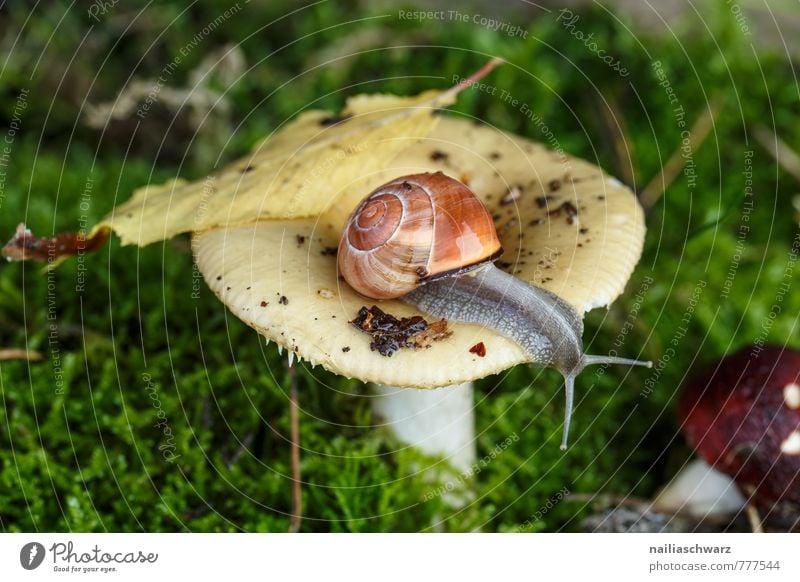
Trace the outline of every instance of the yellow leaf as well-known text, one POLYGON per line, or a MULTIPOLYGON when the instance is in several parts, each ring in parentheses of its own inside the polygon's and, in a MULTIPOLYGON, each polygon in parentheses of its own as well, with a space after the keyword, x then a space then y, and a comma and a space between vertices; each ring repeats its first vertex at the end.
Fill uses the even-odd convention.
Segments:
POLYGON ((357 187, 359 191, 368 191, 375 186, 373 175, 413 141, 426 136, 438 124, 438 116, 432 115, 435 109, 453 103, 455 92, 451 90, 445 92, 429 91, 413 97, 400 97, 389 95, 361 95, 349 99, 343 112, 335 118, 329 111, 308 111, 256 146, 250 154, 212 175, 194 182, 174 180, 162 185, 145 187, 137 190, 129 201, 114 209, 103 221, 121 237, 123 244, 144 245, 169 238, 181 232, 200 231, 268 219, 312 217, 321 214, 347 189, 357 187))

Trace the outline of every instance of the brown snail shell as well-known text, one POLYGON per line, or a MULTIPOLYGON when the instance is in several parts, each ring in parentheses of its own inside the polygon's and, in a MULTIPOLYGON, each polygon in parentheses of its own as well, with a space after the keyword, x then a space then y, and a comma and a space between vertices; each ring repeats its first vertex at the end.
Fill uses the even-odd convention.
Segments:
POLYGON ((408 294, 420 285, 444 276, 459 274, 497 258, 502 250, 491 215, 483 204, 466 185, 440 172, 404 176, 382 185, 365 198, 350 217, 341 237, 338 252, 339 269, 346 282, 363 295, 377 299, 395 298, 408 294))

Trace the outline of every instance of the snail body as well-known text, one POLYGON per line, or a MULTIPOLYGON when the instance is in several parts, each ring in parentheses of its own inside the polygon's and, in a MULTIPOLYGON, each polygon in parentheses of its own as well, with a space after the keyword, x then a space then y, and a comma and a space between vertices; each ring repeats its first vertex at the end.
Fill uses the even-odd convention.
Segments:
POLYGON ((340 273, 355 290, 368 297, 382 299, 397 297, 436 317, 456 322, 483 325, 516 342, 524 351, 531 364, 557 369, 565 378, 566 404, 562 449, 566 447, 573 403, 575 378, 587 365, 609 363, 650 366, 650 362, 584 354, 582 342, 583 324, 581 316, 567 303, 551 292, 521 280, 495 267, 492 262, 502 251, 491 216, 481 201, 462 183, 439 172, 401 177, 378 188, 363 201, 350 217, 340 240, 338 259, 340 273))

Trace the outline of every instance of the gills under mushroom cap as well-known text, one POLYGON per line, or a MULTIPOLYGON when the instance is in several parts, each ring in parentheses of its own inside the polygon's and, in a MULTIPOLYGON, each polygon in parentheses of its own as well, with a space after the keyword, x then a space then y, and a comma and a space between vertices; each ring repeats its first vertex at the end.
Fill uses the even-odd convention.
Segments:
MULTIPOLYGON (((197 263, 211 288, 235 315, 270 339, 308 360, 341 375, 389 385, 428 388, 463 382, 496 373, 526 360, 521 348, 493 331, 473 325, 451 324, 452 335, 423 350, 402 350, 388 359, 370 351, 369 338, 348 323, 369 300, 357 294, 337 276, 335 251, 347 217, 369 192, 357 182, 340 193, 306 191, 303 195, 335 197, 334 205, 317 218, 266 221, 196 233, 193 242, 197 263)), ((609 305, 622 291, 641 253, 645 230, 642 210, 632 192, 592 164, 557 153, 526 139, 460 119, 443 117, 436 129, 420 141, 410 140, 407 148, 381 171, 367 176, 370 184, 386 182, 402 175, 441 171, 467 185, 489 207, 505 252, 496 265, 524 280, 553 292, 573 306, 579 314, 595 307, 609 305)), ((380 309, 399 317, 420 314, 401 300, 379 301, 380 309)))

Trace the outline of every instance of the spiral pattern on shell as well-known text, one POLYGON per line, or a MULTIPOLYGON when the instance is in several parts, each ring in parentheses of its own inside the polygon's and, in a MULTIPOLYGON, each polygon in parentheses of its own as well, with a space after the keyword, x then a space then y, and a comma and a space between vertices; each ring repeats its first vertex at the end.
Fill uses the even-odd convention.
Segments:
POLYGON ((487 209, 468 187, 440 172, 404 176, 382 185, 365 198, 350 217, 340 240, 338 255, 339 271, 346 281, 360 294, 377 299, 397 298, 408 293, 419 285, 436 278, 466 271, 499 256, 501 249, 493 221, 487 209))

